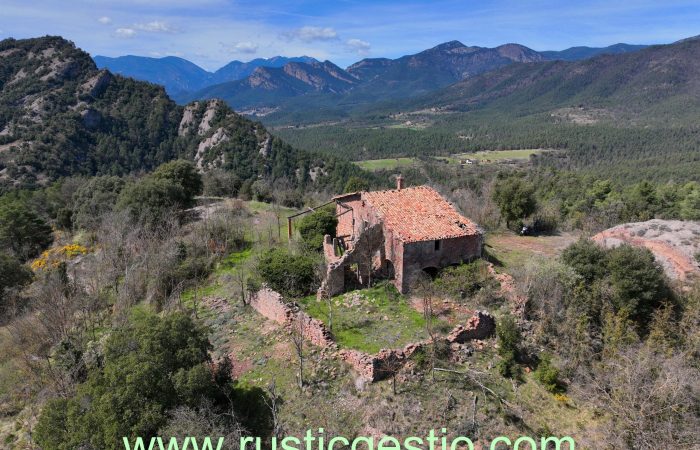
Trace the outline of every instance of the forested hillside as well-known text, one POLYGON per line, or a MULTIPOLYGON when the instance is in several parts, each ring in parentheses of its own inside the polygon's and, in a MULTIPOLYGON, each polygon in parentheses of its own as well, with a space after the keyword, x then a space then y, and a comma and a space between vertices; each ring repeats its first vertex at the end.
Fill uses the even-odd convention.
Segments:
POLYGON ((670 45, 652 47, 633 53, 600 56, 589 60, 574 62, 559 61, 511 65, 458 83, 419 99, 383 104, 337 124, 321 126, 278 127, 276 133, 299 148, 312 148, 331 153, 341 151, 355 160, 397 156, 438 155, 476 150, 527 148, 561 149, 566 151, 540 157, 538 162, 567 169, 588 170, 603 175, 631 181, 645 179, 662 181, 691 179, 696 181, 700 172, 700 133, 696 119, 700 114, 700 42, 691 40, 670 45))
POLYGON ((37 186, 68 175, 119 175, 150 170, 167 161, 177 158, 195 160, 201 169, 227 169, 243 182, 284 180, 291 187, 302 187, 308 184, 342 186, 349 173, 357 173, 357 168, 328 156, 320 157, 308 152, 301 152, 270 136, 262 125, 245 119, 220 102, 196 103, 183 108, 172 101, 161 87, 112 74, 105 70, 98 70, 89 55, 59 36, 22 40, 8 39, 0 42, 0 181, 0 189, 37 186))

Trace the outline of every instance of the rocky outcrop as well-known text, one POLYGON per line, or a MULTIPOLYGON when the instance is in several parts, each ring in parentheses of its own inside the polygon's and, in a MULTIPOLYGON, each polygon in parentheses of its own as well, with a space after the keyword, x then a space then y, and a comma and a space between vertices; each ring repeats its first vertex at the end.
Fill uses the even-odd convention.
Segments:
POLYGON ((101 70, 81 85, 81 94, 88 95, 92 97, 96 97, 100 95, 111 81, 112 80, 112 76, 110 72, 106 70, 101 70))
POLYGON ((82 122, 85 127, 89 129, 96 129, 99 125, 102 120, 102 116, 99 111, 90 108, 82 111, 81 116, 82 122))
POLYGON ((195 157, 195 162, 198 168, 204 168, 204 156, 207 151, 212 148, 220 144, 229 140, 228 136, 223 128, 218 128, 211 136, 203 140, 199 143, 195 157))
POLYGON ((656 260, 663 268, 667 276, 672 279, 683 281, 700 276, 700 261, 696 258, 700 253, 700 222, 693 221, 665 220, 655 219, 649 221, 623 224, 600 232, 591 239, 605 247, 610 248, 624 244, 628 244, 649 249, 654 255, 656 260))
POLYGON ((196 110, 199 108, 199 102, 194 102, 186 106, 183 111, 183 115, 178 127, 178 136, 185 136, 189 134, 191 126, 194 122, 196 110))

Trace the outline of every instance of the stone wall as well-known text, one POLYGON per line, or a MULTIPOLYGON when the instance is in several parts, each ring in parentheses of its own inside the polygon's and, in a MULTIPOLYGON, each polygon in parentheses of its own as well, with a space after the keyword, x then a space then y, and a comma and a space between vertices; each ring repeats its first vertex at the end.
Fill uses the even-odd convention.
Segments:
MULTIPOLYGON (((267 287, 264 287, 251 296, 250 305, 259 313, 265 317, 278 323, 289 329, 299 320, 303 321, 303 334, 305 339, 318 346, 323 347, 337 348, 337 344, 323 322, 310 316, 302 311, 297 304, 285 302, 281 294, 267 287)), ((372 382, 383 380, 400 370, 415 352, 430 344, 429 340, 407 344, 403 349, 383 349, 372 355, 361 351, 350 349, 342 349, 337 352, 338 357, 350 365, 357 374, 366 380, 372 382)), ((440 339, 450 344, 461 344, 469 340, 490 338, 495 332, 495 319, 488 312, 478 311, 463 325, 458 325, 445 337, 440 339)))
POLYGON ((472 317, 468 319, 466 325, 457 325, 448 335, 446 339, 450 343, 463 343, 469 340, 482 340, 494 335, 496 328, 496 323, 494 317, 488 313, 480 311, 476 311, 472 317))
MULTIPOLYGON (((324 295, 334 296, 343 292, 345 288, 345 281, 346 269, 353 264, 357 264, 360 278, 358 282, 363 285, 368 278, 369 262, 373 260, 375 253, 380 252, 380 259, 383 260, 384 239, 383 228, 381 224, 375 224, 363 231, 353 243, 353 247, 349 249, 339 258, 327 259, 327 266, 326 275, 318 292, 319 299, 324 295)), ((328 240, 331 238, 327 234, 324 240, 324 247, 327 248, 333 242, 328 240)))
POLYGON ((480 234, 440 240, 440 248, 436 250, 434 240, 407 243, 403 245, 403 249, 401 257, 402 265, 397 271, 396 281, 397 289, 403 293, 409 291, 417 275, 426 268, 441 268, 471 260, 482 256, 483 238, 480 234))
POLYGON ((427 343, 423 342, 409 344, 402 349, 383 349, 373 355, 353 349, 343 349, 338 352, 339 358, 350 365, 356 373, 366 380, 372 382, 379 381, 390 377, 394 373, 399 371, 415 352, 423 347, 427 343))
MULTIPOLYGON (((338 352, 338 356, 352 367, 355 372, 367 381, 373 382, 382 380, 391 377, 394 372, 398 372, 408 361, 414 353, 429 345, 431 341, 421 341, 406 345, 403 349, 383 349, 372 355, 357 350, 343 349, 338 352)), ((449 344, 462 344, 469 340, 481 340, 494 336, 496 324, 493 316, 486 312, 478 311, 463 325, 458 325, 449 333, 447 337, 438 339, 449 344)))
POLYGON ((281 294, 267 287, 264 287, 250 297, 250 305, 259 313, 265 317, 278 323, 284 325, 288 325, 293 319, 294 311, 284 300, 281 294))
POLYGON ((267 287, 264 287, 250 297, 250 305, 259 313, 265 317, 278 323, 288 328, 295 324, 297 320, 301 320, 303 323, 302 331, 305 339, 318 346, 325 347, 335 347, 336 344, 330 332, 322 321, 311 317, 302 311, 297 304, 285 302, 281 294, 267 287))

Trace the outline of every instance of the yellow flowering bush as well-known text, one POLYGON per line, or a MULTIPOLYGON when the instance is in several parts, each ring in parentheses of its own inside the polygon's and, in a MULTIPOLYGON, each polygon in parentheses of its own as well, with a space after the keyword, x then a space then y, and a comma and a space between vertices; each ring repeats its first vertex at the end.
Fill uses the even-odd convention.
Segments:
POLYGON ((555 394, 554 395, 554 399, 559 402, 564 403, 568 403, 570 399, 569 398, 567 395, 559 393, 555 394))
POLYGON ((69 244, 59 247, 55 247, 45 251, 36 259, 31 264, 31 268, 35 271, 41 270, 47 268, 56 268, 63 262, 70 260, 80 255, 87 254, 90 250, 89 248, 78 244, 69 244))

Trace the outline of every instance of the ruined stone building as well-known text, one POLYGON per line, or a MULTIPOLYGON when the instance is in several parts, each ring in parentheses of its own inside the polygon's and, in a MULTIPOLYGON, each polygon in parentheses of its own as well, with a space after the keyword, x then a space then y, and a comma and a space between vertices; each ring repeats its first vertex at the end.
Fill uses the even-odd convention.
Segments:
POLYGON ((349 282, 366 284, 367 280, 375 275, 391 278, 397 289, 403 293, 409 289, 422 270, 432 275, 441 268, 479 257, 482 251, 483 234, 476 224, 464 217, 434 189, 427 186, 403 188, 401 176, 397 180, 397 189, 371 192, 358 192, 341 195, 334 198, 338 220, 336 238, 326 237, 323 245, 327 264, 327 274, 319 294, 334 295, 343 292, 349 282))

